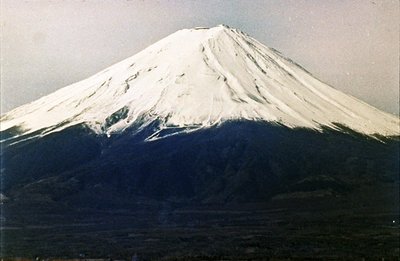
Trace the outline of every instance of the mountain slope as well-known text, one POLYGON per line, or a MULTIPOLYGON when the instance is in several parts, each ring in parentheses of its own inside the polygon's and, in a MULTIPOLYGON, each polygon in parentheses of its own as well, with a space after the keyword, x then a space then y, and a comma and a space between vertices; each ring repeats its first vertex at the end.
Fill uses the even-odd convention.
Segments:
POLYGON ((87 79, 59 90, 34 102, 15 109, 1 117, 1 131, 17 129, 17 133, 43 135, 75 125, 83 123, 96 132, 109 134, 121 131, 133 125, 141 128, 157 120, 158 128, 147 139, 156 139, 160 130, 171 128, 169 134, 212 126, 228 120, 258 120, 277 123, 290 127, 303 127, 321 130, 321 125, 336 128, 337 123, 366 134, 399 135, 399 118, 379 110, 355 98, 340 92, 316 79, 312 75, 290 60, 285 58, 278 52, 263 45, 246 34, 226 26, 218 26, 213 28, 198 28, 181 30, 163 39, 130 58, 118 63, 87 79))
POLYGON ((215 128, 207 128, 188 133, 183 133, 150 142, 143 141, 153 130, 146 128, 134 135, 128 130, 109 137, 95 134, 82 126, 73 126, 46 136, 23 141, 5 148, 1 157, 5 163, 2 167, 2 193, 7 199, 3 206, 5 247, 3 254, 10 257, 27 256, 77 257, 83 252, 89 257, 130 257, 136 252, 145 259, 161 259, 160 256, 198 256, 218 256, 209 260, 221 260, 221 256, 229 256, 229 260, 244 260, 251 257, 264 259, 271 256, 285 257, 289 255, 312 257, 385 256, 398 256, 398 226, 391 221, 398 220, 399 192, 399 142, 394 139, 381 137, 382 141, 351 131, 325 129, 321 132, 305 128, 292 129, 263 122, 247 121, 229 121, 215 128), (247 252, 249 246, 255 246, 251 252, 247 252))

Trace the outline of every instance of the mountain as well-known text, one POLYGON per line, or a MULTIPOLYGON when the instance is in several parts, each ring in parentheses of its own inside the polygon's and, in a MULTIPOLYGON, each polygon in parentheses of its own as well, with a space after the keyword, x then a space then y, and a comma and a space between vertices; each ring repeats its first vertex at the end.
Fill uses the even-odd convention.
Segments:
POLYGON ((240 260, 295 256, 333 258, 353 256, 395 257, 398 253, 399 165, 399 118, 379 110, 355 98, 340 92, 313 77, 310 73, 275 50, 265 46, 241 31, 221 25, 213 28, 198 28, 181 30, 159 41, 134 56, 112 66, 87 79, 64 88, 29 104, 17 108, 1 116, 1 171, 2 237, 6 238, 2 247, 1 257, 34 257, 38 255, 57 257, 108 257, 129 259, 137 252, 142 259, 222 260, 240 260))
MULTIPOLYGON (((40 136, 75 125, 84 123, 97 133, 113 133, 120 132, 133 125, 146 126, 158 120, 158 131, 175 128, 181 132, 183 128, 187 131, 213 126, 229 120, 243 119, 257 121, 275 122, 292 128, 303 127, 321 130, 323 126, 335 127, 340 124, 365 134, 399 135, 399 118, 381 111, 353 97, 342 93, 314 78, 311 74, 289 59, 285 58, 277 51, 267 47, 240 31, 222 25, 212 28, 198 28, 181 30, 163 39, 130 58, 116 64, 85 80, 68 86, 38 100, 7 113, 1 117, 1 131, 16 129, 24 134, 36 132, 40 136)), ((159 133, 154 133, 151 138, 156 138, 159 133)))

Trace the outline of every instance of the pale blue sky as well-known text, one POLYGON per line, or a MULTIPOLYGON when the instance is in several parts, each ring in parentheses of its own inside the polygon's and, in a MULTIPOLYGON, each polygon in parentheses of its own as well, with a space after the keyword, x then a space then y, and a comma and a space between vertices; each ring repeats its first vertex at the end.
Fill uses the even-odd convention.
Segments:
POLYGON ((268 46, 275 48, 302 65, 320 79, 381 109, 398 114, 399 108, 399 4, 397 0, 265 0, 222 1, 214 0, 193 1, 187 0, 108 0, 2 0, 1 11, 2 39, 1 51, 2 79, 1 86, 2 112, 36 99, 55 90, 85 78, 104 68, 132 55, 165 36, 180 29, 201 26, 214 26, 222 23, 242 30, 268 46))

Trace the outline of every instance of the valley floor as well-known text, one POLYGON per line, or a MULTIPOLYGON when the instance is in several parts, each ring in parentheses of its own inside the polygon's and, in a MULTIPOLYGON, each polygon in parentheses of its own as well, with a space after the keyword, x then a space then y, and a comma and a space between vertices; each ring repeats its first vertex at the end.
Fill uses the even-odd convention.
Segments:
POLYGON ((318 191, 300 194, 281 194, 265 204, 238 204, 221 207, 213 206, 183 207, 168 203, 162 203, 156 207, 149 207, 149 202, 141 202, 147 207, 134 210, 121 209, 117 211, 97 210, 81 210, 75 213, 33 214, 28 212, 27 208, 19 208, 15 205, 4 204, 3 208, 6 219, 3 223, 2 236, 2 256, 12 258, 21 257, 32 258, 38 256, 42 258, 106 258, 130 260, 136 255, 137 260, 262 260, 271 257, 280 259, 289 258, 343 259, 366 258, 393 260, 399 259, 399 215, 398 182, 384 183, 380 186, 364 187, 346 195, 331 194, 327 191, 318 191))

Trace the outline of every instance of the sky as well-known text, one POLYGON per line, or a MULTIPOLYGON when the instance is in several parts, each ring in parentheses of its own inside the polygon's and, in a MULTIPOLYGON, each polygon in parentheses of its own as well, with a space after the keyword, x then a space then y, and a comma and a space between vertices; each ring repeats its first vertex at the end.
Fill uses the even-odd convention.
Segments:
POLYGON ((380 109, 399 115, 399 2, 395 0, 254 0, 79 0, 1 0, 1 114, 16 107, 37 99, 60 88, 84 79, 109 66, 135 54, 158 40, 180 29, 201 26, 211 27, 222 23, 242 30, 266 45, 275 48, 304 67, 319 79, 380 109))

